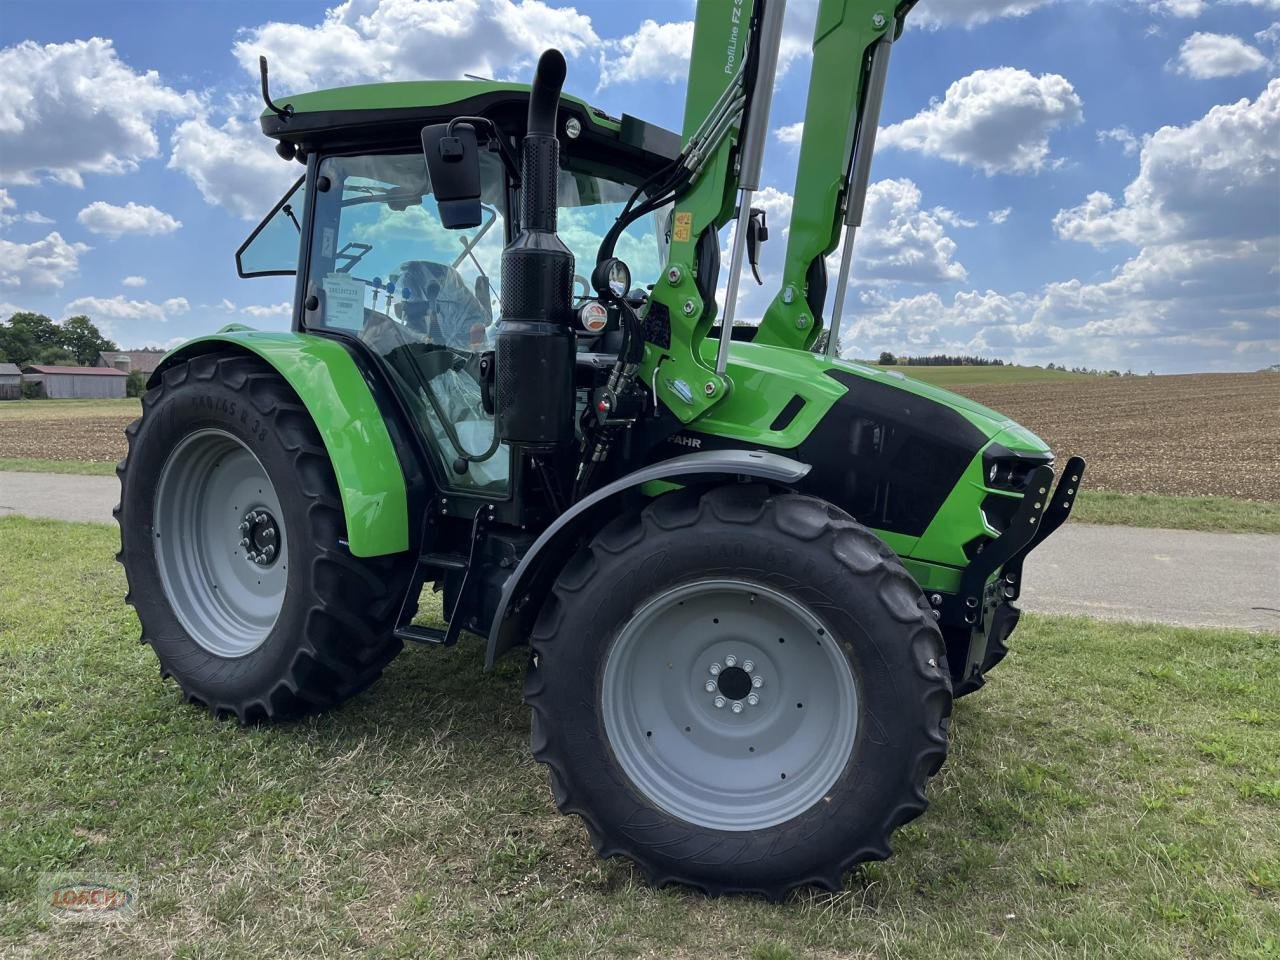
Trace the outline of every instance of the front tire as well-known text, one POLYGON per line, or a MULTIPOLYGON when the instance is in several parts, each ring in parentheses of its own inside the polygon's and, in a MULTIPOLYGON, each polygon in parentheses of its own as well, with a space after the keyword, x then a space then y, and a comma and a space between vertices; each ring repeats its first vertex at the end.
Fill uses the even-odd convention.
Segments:
POLYGON ((337 705, 371 685, 402 646, 392 633, 409 572, 401 557, 357 559, 344 548, 346 533, 338 486, 322 439, 304 406, 279 374, 260 359, 238 355, 206 355, 169 367, 145 397, 143 416, 126 430, 130 451, 118 468, 123 494, 116 512, 131 603, 166 676, 176 679, 186 700, 243 723, 293 718, 337 705))
POLYGON ((712 893, 757 892, 776 898, 801 885, 839 889, 844 872, 859 862, 888 858, 891 833, 926 809, 925 783, 944 761, 951 694, 943 641, 922 594, 889 548, 845 514, 821 500, 740 486, 669 494, 607 526, 565 567, 535 625, 526 689, 535 758, 549 766, 554 799, 562 812, 581 815, 599 854, 631 857, 654 884, 682 883, 712 893))

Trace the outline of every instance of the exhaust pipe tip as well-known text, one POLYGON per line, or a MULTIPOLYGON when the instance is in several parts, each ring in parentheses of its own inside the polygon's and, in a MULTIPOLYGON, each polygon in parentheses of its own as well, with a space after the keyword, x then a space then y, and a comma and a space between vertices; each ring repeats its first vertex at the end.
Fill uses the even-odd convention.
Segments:
POLYGON ((564 56, 559 50, 552 48, 544 52, 540 57, 534 73, 530 94, 527 129, 527 134, 555 136, 557 115, 561 91, 567 75, 567 64, 564 56))

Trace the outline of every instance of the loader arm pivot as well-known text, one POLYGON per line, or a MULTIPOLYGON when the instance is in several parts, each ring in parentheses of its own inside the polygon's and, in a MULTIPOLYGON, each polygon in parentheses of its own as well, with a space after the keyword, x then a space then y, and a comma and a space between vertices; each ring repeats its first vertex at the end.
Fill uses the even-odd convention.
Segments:
MULTIPOLYGON (((683 131, 686 184, 675 193, 668 261, 647 307, 647 350, 641 374, 682 423, 695 420, 727 395, 732 386, 725 373, 746 230, 736 231, 723 310, 717 308, 713 281, 698 272, 708 267, 698 248, 705 235, 749 214, 752 193, 759 188, 761 158, 767 133, 785 0, 700 0, 697 8, 683 131), (723 335, 713 362, 703 343, 719 313, 723 335)), ((859 223, 889 46, 916 0, 820 0, 815 28, 810 85, 783 279, 756 336, 758 343, 802 349, 810 347, 824 327, 822 312, 827 288, 824 258, 837 247, 843 223, 859 223)))

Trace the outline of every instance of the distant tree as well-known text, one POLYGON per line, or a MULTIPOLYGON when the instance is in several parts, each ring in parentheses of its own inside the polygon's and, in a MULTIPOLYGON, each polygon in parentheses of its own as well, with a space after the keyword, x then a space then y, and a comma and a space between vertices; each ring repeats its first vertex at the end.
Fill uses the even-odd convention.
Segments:
POLYGON ((139 370, 131 370, 128 374, 126 382, 126 395, 129 397, 141 397, 146 391, 146 376, 139 370))
POLYGON ((0 362, 9 362, 21 365, 33 363, 92 365, 99 352, 119 349, 116 344, 103 336, 96 326, 88 317, 81 315, 74 316, 59 324, 42 314, 20 310, 11 315, 7 323, 0 323, 0 362))
POLYGON ((0 359, 20 365, 34 362, 43 350, 60 346, 58 327, 50 318, 42 314, 20 311, 11 315, 6 325, 0 325, 0 359))
POLYGON ((100 352, 118 350, 117 344, 103 336, 95 325, 87 316, 77 315, 66 320, 60 325, 61 333, 60 344, 82 365, 92 365, 100 352))
POLYGON ((35 364, 73 366, 77 365, 77 358, 67 348, 57 345, 39 348, 30 362, 35 364))
POLYGON ((879 364, 888 366, 897 364, 897 359, 893 353, 884 350, 879 357, 879 364))

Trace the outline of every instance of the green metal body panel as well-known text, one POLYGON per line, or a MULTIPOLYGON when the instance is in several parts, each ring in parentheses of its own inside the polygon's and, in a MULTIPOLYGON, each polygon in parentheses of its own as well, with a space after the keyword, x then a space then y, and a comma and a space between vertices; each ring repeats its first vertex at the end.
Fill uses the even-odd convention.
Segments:
POLYGON ((339 486, 346 522, 349 549, 354 556, 369 557, 397 553, 409 549, 408 505, 405 481, 400 462, 381 414, 361 372, 348 352, 335 340, 302 333, 256 331, 241 325, 231 325, 212 335, 193 339, 163 357, 157 372, 186 357, 229 348, 258 355, 280 373, 302 400, 322 437, 339 486))
MULTIPOLYGON (((726 372, 736 388, 719 404, 689 424, 687 433, 710 435, 743 445, 791 452, 806 440, 849 389, 826 373, 836 370, 870 382, 888 383, 892 388, 944 407, 963 417, 988 438, 920 537, 887 530, 875 531, 907 564, 909 570, 925 590, 953 591, 968 560, 963 551, 965 544, 982 535, 997 535, 984 521, 981 504, 989 495, 1022 497, 987 485, 983 473, 982 451, 996 443, 1013 451, 1047 456, 1050 450, 1038 437, 1000 413, 944 389, 888 371, 791 348, 755 343, 733 343, 726 372), (796 396, 804 398, 804 408, 781 430, 771 427, 796 396)), ((703 341, 704 356, 714 358, 715 343, 703 341)))
POLYGON ((807 276, 812 261, 835 250, 840 240, 843 208, 842 194, 851 159, 854 130, 851 123, 864 93, 866 52, 894 25, 892 4, 881 0, 821 0, 815 29, 810 85, 798 163, 781 289, 765 313, 756 342, 806 348, 814 342, 821 330, 821 318, 815 318, 806 298, 807 276))

